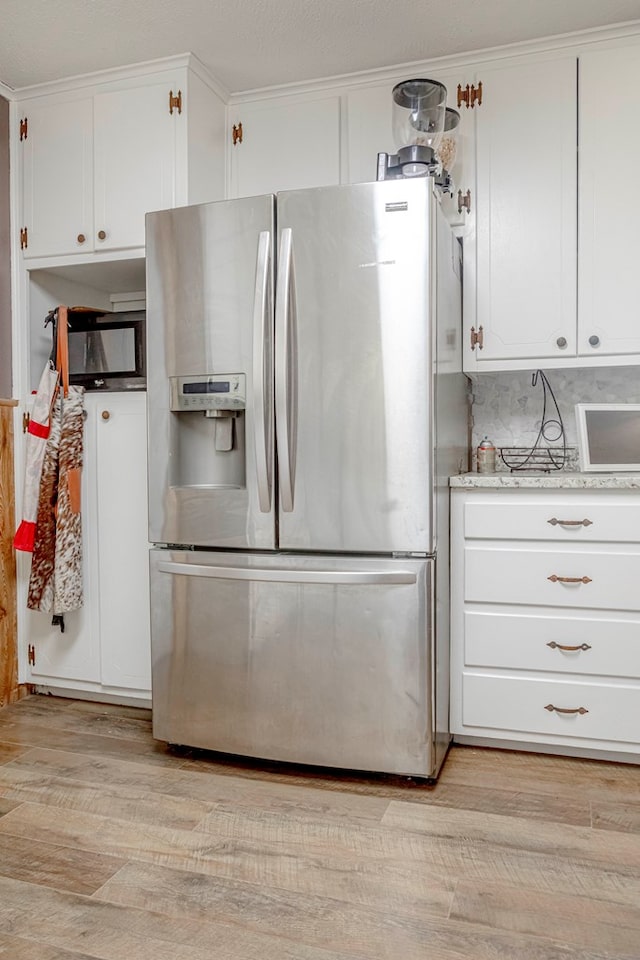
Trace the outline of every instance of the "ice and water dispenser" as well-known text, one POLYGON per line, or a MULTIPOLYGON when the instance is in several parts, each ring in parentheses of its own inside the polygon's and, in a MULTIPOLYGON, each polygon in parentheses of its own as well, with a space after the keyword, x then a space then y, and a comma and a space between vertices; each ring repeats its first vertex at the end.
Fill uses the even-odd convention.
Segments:
POLYGON ((173 427, 170 485, 178 487, 245 487, 245 434, 246 378, 244 373, 192 376, 170 377, 170 409, 176 416, 173 427))

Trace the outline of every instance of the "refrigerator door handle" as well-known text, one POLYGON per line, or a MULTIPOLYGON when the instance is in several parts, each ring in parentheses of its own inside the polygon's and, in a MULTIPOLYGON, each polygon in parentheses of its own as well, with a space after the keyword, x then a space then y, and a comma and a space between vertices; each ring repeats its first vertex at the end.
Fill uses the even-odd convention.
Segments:
POLYGON ((417 574, 412 571, 401 571, 395 570, 370 572, 365 571, 305 570, 282 570, 259 568, 242 568, 202 565, 169 561, 162 561, 157 564, 159 572, 177 575, 233 580, 297 583, 313 583, 351 585, 374 584, 413 584, 417 582, 417 574))
POLYGON ((294 331, 292 327, 295 305, 294 282, 292 259, 292 228, 284 228, 281 233, 276 290, 275 329, 275 393, 276 427, 280 492, 282 510, 292 513, 294 505, 295 455, 294 441, 296 426, 296 376, 294 350, 294 331))
POLYGON ((253 322, 253 391, 254 437, 258 496, 260 511, 268 514, 271 510, 271 487, 272 465, 271 461, 272 441, 271 433, 272 411, 272 383, 270 374, 272 350, 272 330, 270 324, 271 309, 270 254, 271 235, 269 231, 262 231, 259 236, 257 254, 253 322))

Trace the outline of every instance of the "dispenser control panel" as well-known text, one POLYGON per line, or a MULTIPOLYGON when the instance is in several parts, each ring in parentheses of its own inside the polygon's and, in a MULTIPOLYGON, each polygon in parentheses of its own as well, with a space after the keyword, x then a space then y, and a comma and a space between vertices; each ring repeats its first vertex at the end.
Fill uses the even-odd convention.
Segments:
POLYGON ((171 411, 213 411, 218 410, 241 411, 246 407, 246 374, 210 374, 199 376, 177 377, 170 378, 171 396, 171 411))

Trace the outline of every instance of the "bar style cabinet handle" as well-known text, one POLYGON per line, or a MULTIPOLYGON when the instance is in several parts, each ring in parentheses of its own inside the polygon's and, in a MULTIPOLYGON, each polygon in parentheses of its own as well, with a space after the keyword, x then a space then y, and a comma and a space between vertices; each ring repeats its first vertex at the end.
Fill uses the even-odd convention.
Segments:
POLYGON ((565 715, 584 715, 588 713, 588 709, 583 707, 573 708, 561 708, 549 703, 543 708, 547 711, 565 715))
POLYGON ((558 582, 565 583, 586 584, 592 582, 592 579, 586 576, 580 577, 568 577, 560 576, 553 574, 546 579, 554 583, 558 582))
POLYGON ((552 649, 556 649, 569 652, 582 651, 586 651, 592 648, 590 644, 584 643, 577 645, 569 645, 557 643, 556 641, 551 641, 546 644, 552 649))
POLYGON ((563 526, 580 526, 587 527, 593 524, 593 521, 586 518, 582 520, 561 520, 554 517, 547 521, 550 525, 554 526, 558 525, 563 526))

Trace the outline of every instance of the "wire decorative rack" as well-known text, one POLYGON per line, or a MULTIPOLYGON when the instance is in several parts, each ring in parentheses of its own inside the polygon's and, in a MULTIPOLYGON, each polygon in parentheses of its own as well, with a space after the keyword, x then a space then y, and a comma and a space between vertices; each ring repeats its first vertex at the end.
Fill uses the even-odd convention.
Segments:
POLYGON ((550 472, 563 469, 567 462, 567 452, 566 447, 558 447, 554 448, 548 447, 500 447, 499 452, 501 460, 511 472, 523 471, 550 472))
POLYGON ((511 472, 524 471, 548 472, 565 469, 568 462, 568 451, 563 420, 554 392, 543 370, 536 370, 532 375, 531 384, 534 388, 540 382, 543 396, 542 412, 538 432, 534 442, 530 447, 500 447, 499 452, 501 460, 511 472), (544 445, 541 441, 545 441, 555 446, 544 445), (550 408, 555 416, 548 413, 550 408))

